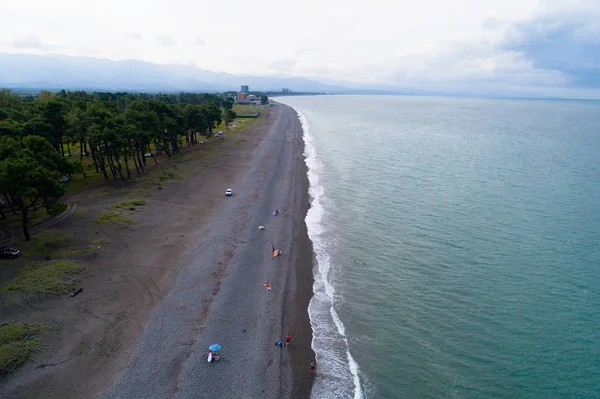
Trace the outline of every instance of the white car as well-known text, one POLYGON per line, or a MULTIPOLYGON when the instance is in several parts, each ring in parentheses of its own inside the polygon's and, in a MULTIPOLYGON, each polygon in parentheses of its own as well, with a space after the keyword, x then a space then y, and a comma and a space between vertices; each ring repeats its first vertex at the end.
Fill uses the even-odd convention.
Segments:
POLYGON ((233 192, 232 189, 227 189, 225 193, 226 196, 232 196, 233 192))

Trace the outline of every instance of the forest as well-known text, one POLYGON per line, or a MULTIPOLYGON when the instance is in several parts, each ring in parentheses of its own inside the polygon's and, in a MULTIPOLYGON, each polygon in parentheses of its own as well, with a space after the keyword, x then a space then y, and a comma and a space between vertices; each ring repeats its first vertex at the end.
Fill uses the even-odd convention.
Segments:
POLYGON ((49 207, 66 192, 66 183, 75 172, 86 176, 83 160, 91 158, 96 172, 103 174, 105 179, 129 180, 144 173, 148 162, 157 162, 155 156, 164 154, 170 158, 176 156, 184 145, 191 147, 197 144, 199 136, 212 137, 214 128, 224 121, 227 126, 236 116, 232 109, 234 101, 230 96, 219 94, 198 94, 88 93, 84 91, 61 91, 57 93, 42 91, 37 96, 21 96, 2 88, 0 97, 0 219, 6 219, 5 212, 20 213, 25 239, 30 240, 27 215, 30 209, 40 206, 49 207))

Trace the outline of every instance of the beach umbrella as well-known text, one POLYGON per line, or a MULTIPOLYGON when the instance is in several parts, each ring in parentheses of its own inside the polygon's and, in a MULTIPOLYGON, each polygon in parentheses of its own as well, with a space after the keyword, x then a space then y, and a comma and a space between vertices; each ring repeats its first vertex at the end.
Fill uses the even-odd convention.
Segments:
POLYGON ((209 346, 209 350, 214 351, 218 351, 220 349, 220 345, 218 344, 213 344, 209 346))

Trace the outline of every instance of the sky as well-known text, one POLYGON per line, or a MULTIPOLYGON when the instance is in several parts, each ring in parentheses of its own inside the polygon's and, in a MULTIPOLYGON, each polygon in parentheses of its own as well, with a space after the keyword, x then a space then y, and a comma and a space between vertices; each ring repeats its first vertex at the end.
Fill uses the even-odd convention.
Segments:
POLYGON ((475 91, 510 90, 545 94, 600 97, 600 0, 238 0, 206 1, 202 0, 0 0, 0 52, 88 56, 115 60, 134 59, 163 64, 187 64, 214 71, 267 76, 298 76, 361 83, 371 87, 397 87, 475 91))

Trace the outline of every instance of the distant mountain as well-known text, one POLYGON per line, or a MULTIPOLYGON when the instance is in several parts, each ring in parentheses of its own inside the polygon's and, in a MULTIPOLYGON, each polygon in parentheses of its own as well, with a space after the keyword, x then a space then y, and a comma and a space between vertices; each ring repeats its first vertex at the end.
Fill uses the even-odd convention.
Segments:
POLYGON ((35 55, 0 53, 0 87, 12 88, 65 89, 105 90, 110 91, 195 91, 210 92, 238 90, 241 84, 249 85, 251 90, 264 91, 280 91, 284 87, 296 92, 348 93, 354 90, 340 85, 322 83, 313 79, 290 77, 274 77, 240 76, 232 74, 214 72, 187 65, 162 65, 134 60, 116 61, 94 58, 57 55, 35 55))

